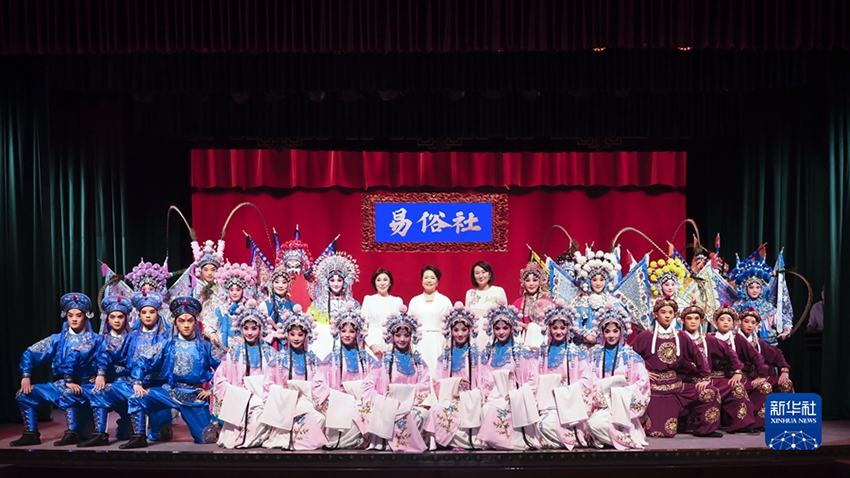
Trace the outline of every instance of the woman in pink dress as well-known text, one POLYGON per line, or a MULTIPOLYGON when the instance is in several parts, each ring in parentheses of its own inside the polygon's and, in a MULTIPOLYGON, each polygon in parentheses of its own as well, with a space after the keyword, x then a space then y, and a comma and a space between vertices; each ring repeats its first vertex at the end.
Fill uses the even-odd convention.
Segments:
MULTIPOLYGON (((225 420, 218 439, 219 446, 226 448, 248 448, 260 446, 269 433, 269 427, 260 423, 259 417, 263 412, 266 395, 263 384, 265 372, 275 360, 276 352, 273 348, 262 340, 268 316, 253 298, 238 308, 234 317, 232 342, 228 351, 213 376, 213 392, 223 404, 223 411, 235 410, 242 411, 247 410, 241 419, 225 420), (245 377, 257 377, 252 385, 250 379, 246 385, 245 377), (228 394, 233 388, 238 389, 228 394)), ((224 417, 232 417, 229 413, 224 417)))
POLYGON ((586 421, 591 412, 591 398, 593 390, 593 376, 588 362, 586 349, 571 342, 572 330, 580 329, 577 322, 580 317, 575 308, 566 308, 564 300, 559 298, 543 312, 543 328, 548 337, 547 343, 540 348, 539 358, 537 399, 541 417, 537 424, 537 430, 541 446, 546 449, 584 447, 588 446, 588 436, 586 421))
POLYGON ((363 400, 369 404, 369 411, 364 417, 368 424, 367 430, 372 434, 370 442, 370 449, 384 449, 387 445, 392 451, 420 453, 428 448, 422 436, 422 430, 428 415, 428 410, 422 406, 431 389, 431 379, 427 365, 414 347, 421 337, 419 330, 421 324, 416 317, 407 313, 407 308, 403 305, 397 314, 388 317, 384 323, 385 342, 392 347, 384 354, 381 367, 375 369, 368 379, 364 381, 364 395, 363 400))
POLYGON ((525 450, 539 446, 535 425, 538 419, 533 393, 537 386, 538 372, 536 353, 522 348, 516 340, 519 331, 517 309, 502 300, 483 317, 484 331, 488 337, 493 337, 482 353, 479 383, 485 400, 483 407, 484 418, 478 437, 486 448, 504 450, 525 450))
POLYGON ((650 381, 643 359, 624 342, 632 332, 631 318, 623 310, 612 305, 598 312, 595 322, 598 336, 602 338, 602 343, 592 347, 590 360, 595 379, 595 391, 593 397, 593 413, 588 421, 588 428, 595 444, 599 449, 605 445, 612 446, 618 450, 641 449, 647 445, 645 432, 641 422, 650 398, 650 381))
POLYGON ((463 306, 462 302, 457 302, 442 318, 442 334, 449 341, 437 361, 435 390, 438 402, 432 409, 424 428, 435 440, 439 446, 460 449, 473 449, 482 447, 476 435, 481 423, 481 397, 479 383, 480 356, 473 341, 477 335, 476 318, 474 314, 463 306))
POLYGON ((280 448, 294 450, 315 450, 325 445, 327 441, 323 431, 325 417, 321 410, 327 399, 321 392, 327 391, 327 387, 315 387, 313 382, 319 373, 319 359, 307 348, 314 340, 315 323, 310 313, 303 313, 301 306, 296 303, 292 313, 285 313, 282 322, 276 326, 275 338, 284 342, 275 362, 267 371, 265 382, 269 390, 265 413, 261 420, 273 427, 262 447, 269 448, 280 448))
POLYGON ((328 396, 325 427, 325 433, 328 438, 327 449, 355 449, 361 446, 367 433, 367 422, 360 417, 365 413, 362 400, 363 394, 363 383, 380 363, 368 353, 364 340, 368 333, 368 322, 352 300, 345 305, 345 310, 336 312, 330 322, 330 330, 335 342, 332 352, 324 359, 314 382, 314 390, 323 388, 328 389, 323 392, 319 391, 317 395, 328 396))

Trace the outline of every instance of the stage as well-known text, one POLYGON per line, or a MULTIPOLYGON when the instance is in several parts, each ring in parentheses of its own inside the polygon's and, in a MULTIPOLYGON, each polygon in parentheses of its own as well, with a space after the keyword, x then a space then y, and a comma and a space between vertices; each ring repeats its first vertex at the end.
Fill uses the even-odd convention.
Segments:
MULTIPOLYGON (((185 476, 187 472, 203 472, 205 476, 224 476, 248 469, 253 477, 299 471, 315 476, 345 473, 351 477, 370 475, 380 470, 405 472, 405 478, 431 476, 461 476, 484 471, 492 477, 532 473, 561 477, 565 472, 592 473, 596 476, 621 476, 627 470, 656 477, 679 476, 716 476, 723 472, 750 471, 772 477, 823 474, 850 477, 850 421, 826 421, 823 426, 823 447, 813 451, 771 451, 764 445, 764 433, 757 436, 726 435, 721 438, 699 438, 683 433, 673 439, 648 439, 649 445, 644 451, 589 450, 585 449, 572 451, 554 450, 518 452, 470 451, 438 451, 419 454, 404 454, 358 450, 301 452, 262 449, 226 450, 214 445, 197 445, 192 442, 185 424, 179 419, 174 426, 174 438, 169 442, 151 443, 147 449, 125 451, 118 448, 120 442, 114 440, 109 446, 92 448, 54 447, 52 442, 61 438, 64 428, 64 417, 60 410, 53 413, 54 422, 40 422, 42 445, 12 449, 8 443, 21 435, 21 425, 0 425, 0 478, 11 476, 89 476, 96 470, 123 477, 148 476, 185 476)), ((109 423, 114 424, 115 416, 111 414, 109 423)))

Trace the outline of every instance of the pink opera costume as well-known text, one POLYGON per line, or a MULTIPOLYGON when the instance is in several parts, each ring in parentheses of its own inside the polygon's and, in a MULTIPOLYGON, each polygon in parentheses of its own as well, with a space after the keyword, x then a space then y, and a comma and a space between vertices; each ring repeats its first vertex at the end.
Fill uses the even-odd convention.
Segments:
POLYGON ((312 348, 318 356, 325 356, 331 352, 333 345, 329 324, 331 315, 335 312, 344 310, 346 302, 354 301, 358 310, 361 306, 352 297, 352 285, 359 280, 359 268, 352 257, 342 252, 324 253, 314 264, 311 272, 313 279, 311 286, 312 303, 308 310, 316 322, 316 329, 312 348))
POLYGON ((462 302, 457 302, 441 319, 443 336, 447 341, 443 353, 439 356, 434 374, 437 378, 434 386, 437 397, 437 403, 433 405, 423 429, 435 438, 436 444, 445 447, 468 449, 481 449, 481 443, 476 436, 483 420, 481 409, 482 396, 479 386, 480 356, 474 341, 477 334, 476 317, 472 312, 464 308, 462 302))
POLYGON ((710 368, 704 355, 684 331, 676 330, 673 323, 678 310, 678 303, 672 298, 657 300, 653 307, 655 322, 653 330, 640 333, 631 346, 643 359, 650 377, 651 399, 647 407, 647 419, 643 427, 651 437, 674 437, 679 429, 679 417, 685 410, 693 416, 692 424, 695 436, 722 437, 717 430, 720 418, 719 401, 720 395, 716 388, 710 385, 710 368), (699 378, 697 383, 681 380, 680 372, 699 378))
POLYGON ((416 317, 408 313, 407 308, 403 305, 396 314, 387 318, 384 324, 386 344, 393 346, 384 354, 381 367, 374 369, 364 383, 364 399, 369 405, 368 413, 362 415, 368 423, 367 429, 371 436, 369 449, 383 449, 387 445, 392 451, 420 453, 428 448, 422 436, 422 430, 429 411, 421 406, 431 392, 431 380, 428 366, 414 348, 420 337, 420 323, 416 317))
POLYGON ((623 307, 612 293, 616 288, 621 268, 618 260, 614 253, 607 253, 587 248, 584 256, 579 251, 575 253, 577 277, 581 292, 569 301, 569 305, 578 311, 579 317, 575 324, 579 328, 573 340, 578 344, 589 348, 599 342, 593 323, 597 311, 601 310, 607 303, 612 302, 619 307, 623 307))
POLYGON ((643 359, 625 342, 632 332, 631 318, 622 309, 607 306, 597 314, 594 323, 602 342, 591 349, 590 357, 595 383, 593 398, 593 412, 587 423, 594 445, 599 448, 607 445, 619 450, 641 449, 647 445, 645 432, 641 422, 650 399, 650 381, 643 359))
POLYGON ((317 450, 328 442, 323 430, 325 418, 321 410, 327 399, 327 388, 318 386, 315 379, 320 372, 320 361, 310 349, 315 337, 316 325, 310 312, 304 313, 300 305, 295 305, 293 312, 284 314, 282 323, 274 324, 276 338, 283 344, 274 363, 266 372, 265 381, 268 388, 268 395, 265 410, 259 421, 271 427, 269 435, 263 444, 264 448, 281 448, 289 450, 317 450))
POLYGON ((221 404, 219 418, 224 422, 217 442, 220 447, 231 449, 259 447, 263 443, 270 432, 270 428, 260 422, 259 418, 263 414, 268 388, 265 382, 265 376, 276 358, 277 352, 262 339, 274 329, 267 323, 269 319, 264 306, 249 298, 245 303, 238 307, 233 318, 233 336, 230 341, 230 347, 213 375, 213 392, 221 404))
POLYGON ((539 447, 535 424, 540 420, 534 395, 538 380, 538 357, 536 353, 523 348, 516 341, 519 328, 517 310, 512 306, 508 306, 503 302, 491 308, 484 318, 484 331, 487 337, 493 337, 492 342, 487 344, 481 355, 481 369, 479 382, 485 402, 482 408, 484 417, 478 437, 486 448, 501 450, 525 450, 539 447))
POLYGON ((518 309, 522 331, 518 334, 520 342, 527 347, 535 349, 539 347, 543 341, 542 331, 537 323, 542 309, 551 305, 549 300, 540 300, 549 298, 549 275, 547 270, 542 267, 536 262, 530 261, 520 272, 520 284, 522 292, 520 297, 513 302, 513 306, 518 309))
POLYGON ((215 302, 219 305, 214 308, 204 309, 201 321, 204 325, 203 335, 208 337, 213 344, 226 348, 229 346, 229 340, 233 335, 232 322, 238 308, 254 295, 257 277, 257 271, 247 264, 233 263, 228 262, 217 270, 215 277, 216 283, 221 285, 220 298, 215 302))
POLYGON ((314 389, 326 388, 316 395, 327 396, 326 412, 325 431, 328 449, 358 449, 364 442, 364 438, 367 433, 367 422, 361 418, 361 413, 366 413, 365 408, 369 407, 364 402, 364 381, 379 364, 366 350, 364 338, 368 333, 369 326, 366 320, 356 308, 354 301, 349 301, 344 310, 335 312, 330 322, 331 335, 340 341, 335 344, 332 352, 324 359, 314 380, 314 389))
POLYGON ((583 447, 588 446, 588 434, 586 422, 592 410, 593 376, 589 362, 587 349, 571 342, 571 332, 579 328, 574 323, 580 316, 574 308, 566 308, 563 299, 558 299, 545 310, 542 321, 544 330, 548 337, 547 343, 541 346, 539 353, 538 370, 539 375, 536 396, 540 417, 537 423, 537 435, 541 448, 548 449, 583 447))

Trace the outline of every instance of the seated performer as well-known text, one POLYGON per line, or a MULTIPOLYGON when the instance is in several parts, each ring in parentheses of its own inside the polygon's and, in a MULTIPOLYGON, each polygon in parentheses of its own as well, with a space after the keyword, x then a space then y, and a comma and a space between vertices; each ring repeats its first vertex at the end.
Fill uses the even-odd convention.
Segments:
POLYGON ((482 446, 476 435, 481 424, 481 394, 479 388, 479 378, 480 358, 474 340, 477 335, 476 316, 469 310, 464 308, 462 302, 457 302, 442 318, 442 335, 448 340, 443 352, 437 359, 437 366, 433 373, 437 378, 434 386, 438 403, 432 407, 424 427, 425 431, 433 436, 438 446, 459 449, 478 449, 482 446))
POLYGON ((537 424, 537 431, 541 446, 546 449, 584 447, 588 446, 586 421, 591 412, 593 385, 592 371, 587 360, 587 349, 570 342, 573 328, 580 330, 573 322, 581 317, 576 310, 565 307, 565 302, 559 298, 545 310, 543 318, 543 329, 548 337, 548 342, 540 348, 538 371, 537 401, 541 416, 537 424))
POLYGON ((650 399, 650 382, 643 359, 625 342, 632 331, 631 319, 622 309, 606 307, 597 317, 595 321, 599 336, 605 341, 591 350, 591 362, 595 380, 595 390, 593 400, 593 413, 588 421, 588 429, 596 447, 601 448, 605 445, 612 446, 618 450, 641 449, 647 445, 646 436, 641 421, 650 399))
POLYGON ((220 292, 220 287, 215 281, 215 277, 219 267, 224 263, 224 250, 225 244, 224 240, 219 240, 216 244, 211 240, 207 240, 202 245, 197 241, 192 241, 191 245, 194 261, 192 265, 197 281, 192 294, 197 299, 201 302, 204 308, 210 310, 215 309, 215 303, 220 292))
POLYGON ((128 439, 129 418, 127 414, 127 399, 116 391, 112 391, 113 385, 116 380, 127 380, 130 371, 111 360, 111 356, 122 348, 128 333, 129 316, 132 309, 131 299, 117 295, 103 298, 101 305, 105 319, 102 324, 102 338, 98 352, 96 381, 90 396, 90 401, 94 418, 95 430, 90 439, 77 444, 78 447, 104 446, 109 445, 109 436, 107 432, 107 422, 109 410, 117 411, 121 416, 120 422, 123 426, 118 430, 117 437, 120 441, 128 439))
POLYGON ((178 409, 184 421, 188 426, 195 443, 213 443, 214 437, 205 433, 211 418, 209 404, 210 391, 203 388, 212 377, 212 370, 219 365, 220 357, 214 353, 209 342, 201 340, 197 328, 197 319, 201 312, 201 303, 192 297, 177 297, 171 302, 170 311, 175 320, 171 338, 153 346, 132 365, 131 375, 136 395, 128 400, 134 430, 132 438, 119 448, 128 449, 146 447, 145 426, 145 413, 152 415, 163 410, 178 409), (162 386, 146 389, 143 385, 146 376, 158 370, 165 382, 162 386))
POLYGON ((323 432, 325 417, 319 409, 325 404, 327 396, 322 396, 320 392, 327 393, 326 388, 316 386, 315 380, 319 372, 320 362, 314 353, 307 348, 314 342, 316 325, 310 312, 303 313, 301 306, 296 304, 292 313, 285 314, 282 323, 275 325, 276 335, 283 345, 275 361, 267 371, 265 379, 270 389, 266 404, 266 412, 260 420, 272 427, 268 437, 263 444, 264 448, 281 448, 291 450, 316 450, 325 445, 327 440, 323 432), (273 419, 266 416, 276 411, 273 419))
POLYGON ((223 285, 223 296, 219 299, 220 306, 207 310, 203 313, 202 319, 204 326, 203 333, 214 345, 226 348, 229 346, 229 339, 233 335, 232 318, 240 306, 253 295, 257 277, 257 271, 247 264, 232 264, 228 262, 216 272, 216 282, 223 285))
POLYGON ((483 407, 484 420, 479 432, 479 438, 487 448, 503 450, 525 450, 539 447, 535 426, 539 418, 533 393, 537 386, 538 372, 537 353, 523 348, 515 341, 519 331, 517 310, 502 301, 492 308, 484 318, 484 333, 493 340, 485 348, 481 356, 480 386, 485 400, 483 407))
POLYGON ((328 440, 327 449, 357 449, 364 443, 367 421, 361 418, 361 413, 365 413, 363 399, 363 382, 379 363, 367 352, 364 338, 369 332, 369 326, 363 314, 358 311, 354 302, 349 300, 344 311, 337 311, 331 319, 330 328, 333 339, 339 339, 333 350, 323 361, 315 380, 318 387, 326 387, 325 391, 316 395, 328 397, 325 427, 325 432, 328 440))
MULTIPOLYGON (((763 382, 750 391, 750 398, 754 412, 755 423, 753 427, 760 428, 764 427, 765 419, 765 402, 768 395, 773 392, 780 393, 794 393, 793 384, 789 378, 790 366, 785 359, 783 353, 778 347, 771 345, 756 335, 761 325, 761 316, 757 310, 750 308, 742 312, 739 317, 739 332, 762 357, 769 371, 771 367, 779 369, 779 377, 772 374, 763 382)), ((757 371, 750 377, 757 377, 757 371)))
POLYGON ((20 363, 20 369, 22 373, 21 388, 16 397, 18 405, 22 413, 25 429, 21 438, 10 443, 11 447, 41 444, 37 424, 37 409, 49 403, 65 411, 67 428, 62 439, 53 443, 58 446, 80 443, 85 424, 81 414, 89 411, 89 394, 94 385, 92 379, 96 373, 96 355, 100 339, 92 330, 89 320, 92 316, 90 299, 82 293, 70 293, 60 297, 61 315, 66 320, 61 332, 41 340, 24 351, 20 363), (30 379, 33 368, 47 361, 51 362, 52 374, 57 380, 49 383, 32 385, 30 379))
POLYGON ((752 426, 754 422, 752 406, 746 392, 742 373, 743 365, 738 356, 727 343, 710 334, 704 335, 700 334, 701 326, 706 322, 703 308, 694 303, 682 310, 682 328, 707 359, 711 372, 711 384, 719 391, 722 419, 729 423, 727 431, 731 433, 753 433, 752 426))
POLYGON ((429 411, 422 406, 431 389, 431 379, 427 364, 413 347, 421 339, 420 322, 416 317, 407 313, 407 308, 402 305, 397 314, 388 317, 384 323, 384 342, 392 347, 384 354, 381 367, 374 370, 364 383, 364 400, 369 401, 368 429, 371 434, 370 448, 383 449, 387 446, 393 451, 404 452, 422 452, 428 449, 421 433, 429 411))
POLYGON ((221 448, 250 448, 260 446, 270 431, 269 427, 260 423, 259 418, 263 414, 266 395, 264 384, 266 372, 277 356, 275 350, 263 340, 264 331, 269 317, 254 299, 249 299, 235 311, 233 327, 235 331, 231 341, 229 349, 213 375, 213 394, 222 402, 219 417, 224 422, 217 443, 221 448))
POLYGON ((754 309, 760 317, 760 327, 755 332, 759 338, 771 345, 776 345, 779 339, 785 340, 789 337, 792 329, 792 308, 786 292, 782 294, 781 300, 783 305, 781 313, 770 299, 769 285, 776 280, 773 268, 766 264, 764 256, 764 246, 743 260, 738 260, 735 267, 730 273, 730 277, 734 282, 738 298, 733 307, 741 314, 749 309, 754 309))
POLYGON ((650 377, 651 399, 647 407, 647 417, 645 429, 651 437, 674 437, 678 430, 678 418, 684 409, 693 415, 694 436, 721 437, 721 433, 716 431, 719 425, 718 390, 710 384, 710 370, 706 358, 684 331, 676 330, 673 323, 679 307, 675 299, 670 297, 655 301, 653 312, 655 323, 652 333, 647 332, 639 334, 631 346, 643 358, 650 377), (685 371, 699 379, 696 383, 684 382, 676 373, 681 371, 685 371))

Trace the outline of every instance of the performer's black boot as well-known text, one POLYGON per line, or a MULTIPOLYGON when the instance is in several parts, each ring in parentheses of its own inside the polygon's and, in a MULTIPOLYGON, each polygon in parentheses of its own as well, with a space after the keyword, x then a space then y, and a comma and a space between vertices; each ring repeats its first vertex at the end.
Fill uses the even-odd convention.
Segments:
POLYGON ((23 446, 36 445, 41 444, 40 437, 40 433, 37 431, 24 431, 22 436, 17 440, 10 442, 10 446, 16 447, 17 446, 23 446))
POLYGON ((54 442, 54 446, 64 446, 71 445, 81 442, 80 432, 76 431, 79 425, 79 410, 73 407, 69 407, 65 409, 66 422, 67 428, 62 439, 54 442))
POLYGON ((130 449, 143 448, 148 446, 147 440, 144 435, 132 435, 129 441, 118 446, 121 449, 130 449))
POLYGON ((723 435, 724 434, 718 431, 715 431, 708 434, 694 434, 695 437, 706 437, 715 438, 722 437, 723 435))
POLYGON ((81 442, 76 445, 79 447, 86 447, 105 446, 109 446, 109 435, 106 433, 94 432, 91 438, 85 441, 81 442))

